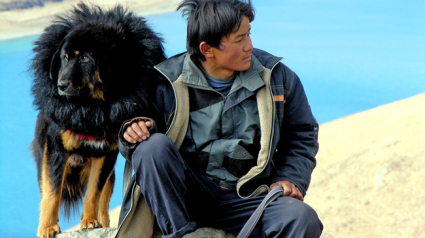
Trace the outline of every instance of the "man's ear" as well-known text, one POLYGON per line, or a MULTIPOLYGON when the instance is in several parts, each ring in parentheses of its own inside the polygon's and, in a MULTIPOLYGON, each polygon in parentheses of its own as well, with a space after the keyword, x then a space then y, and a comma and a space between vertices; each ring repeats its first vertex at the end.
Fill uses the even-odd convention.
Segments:
POLYGON ((213 58, 214 56, 213 50, 211 46, 209 45, 204 41, 202 42, 201 43, 199 47, 202 54, 207 58, 213 58))

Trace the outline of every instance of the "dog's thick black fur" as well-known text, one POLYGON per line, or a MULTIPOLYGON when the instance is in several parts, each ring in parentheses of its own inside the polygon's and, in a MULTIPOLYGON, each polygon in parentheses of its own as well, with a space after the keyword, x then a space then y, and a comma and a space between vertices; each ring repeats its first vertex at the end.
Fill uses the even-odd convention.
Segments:
POLYGON ((148 26, 144 18, 136 16, 119 5, 112 10, 104 11, 96 6, 91 6, 81 3, 66 15, 59 16, 53 24, 49 26, 35 43, 34 51, 35 55, 32 60, 31 67, 34 77, 32 88, 34 104, 39 111, 34 139, 32 146, 38 170, 38 177, 41 194, 40 221, 38 236, 47 236, 61 231, 58 225, 58 210, 61 203, 64 207, 67 215, 84 196, 82 216, 82 228, 91 228, 110 225, 107 215, 108 205, 114 182, 114 166, 117 156, 117 134, 122 123, 127 119, 142 115, 146 115, 155 118, 155 111, 149 100, 161 78, 153 66, 165 60, 161 38, 148 26))

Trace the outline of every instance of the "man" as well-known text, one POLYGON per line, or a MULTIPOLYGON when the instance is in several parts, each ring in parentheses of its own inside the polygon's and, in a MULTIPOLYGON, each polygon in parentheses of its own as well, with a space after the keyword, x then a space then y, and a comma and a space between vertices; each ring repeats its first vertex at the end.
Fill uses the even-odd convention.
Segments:
MULTIPOLYGON (((323 227, 315 211, 303 202, 316 163, 318 124, 313 116, 301 83, 295 73, 281 63, 281 59, 253 47, 250 37, 250 23, 254 18, 254 11, 250 3, 234 0, 184 0, 178 9, 188 16, 187 37, 187 52, 170 58, 156 67, 169 82, 159 87, 155 105, 163 119, 136 118, 124 123, 120 133, 120 152, 132 163, 135 174, 133 181, 139 186, 145 202, 153 212, 164 237, 190 237, 190 233, 201 227, 213 227, 237 235, 245 223, 269 190, 282 185, 284 193, 268 206, 250 237, 319 237, 323 227)), ((123 205, 120 222, 131 219, 127 216, 133 212, 128 202, 123 205)))

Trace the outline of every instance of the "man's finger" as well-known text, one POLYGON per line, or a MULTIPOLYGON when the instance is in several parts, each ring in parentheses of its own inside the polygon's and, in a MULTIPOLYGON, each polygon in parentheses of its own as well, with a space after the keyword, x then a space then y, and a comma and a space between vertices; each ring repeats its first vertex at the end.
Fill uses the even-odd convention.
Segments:
POLYGON ((301 201, 304 201, 304 198, 300 192, 297 197, 294 197, 297 199, 301 201))
POLYGON ((301 201, 305 200, 304 199, 302 195, 302 194, 298 188, 294 186, 292 190, 292 192, 289 196, 297 199, 301 201))
POLYGON ((292 192, 293 191, 291 187, 284 183, 282 183, 281 186, 282 186, 284 190, 283 195, 286 196, 290 196, 292 192))
POLYGON ((124 134, 128 134, 128 136, 130 136, 132 141, 134 141, 131 143, 136 143, 138 140, 140 143, 141 139, 140 136, 135 132, 132 126, 129 126, 124 134))
POLYGON ((143 134, 139 134, 139 136, 142 135, 140 136, 144 139, 142 140, 148 139, 146 138, 150 136, 149 129, 148 129, 146 124, 148 123, 144 121, 140 121, 139 120, 138 125, 140 129, 143 134))
POLYGON ((293 197, 291 193, 291 197, 295 198, 301 201, 304 201, 304 199, 301 193, 302 192, 297 192, 296 195, 295 193, 293 197))
POLYGON ((133 138, 137 139, 140 142, 145 139, 147 138, 146 135, 143 130, 140 126, 138 122, 136 122, 132 124, 131 127, 133 130, 137 135, 138 136, 133 138))
POLYGON ((123 136, 126 141, 130 143, 134 143, 133 144, 137 142, 134 138, 130 136, 128 132, 126 131, 123 136))

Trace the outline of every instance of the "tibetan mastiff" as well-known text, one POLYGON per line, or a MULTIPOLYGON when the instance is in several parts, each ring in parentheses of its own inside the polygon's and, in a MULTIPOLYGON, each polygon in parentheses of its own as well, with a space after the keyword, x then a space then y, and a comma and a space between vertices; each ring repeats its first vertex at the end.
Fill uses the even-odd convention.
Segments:
POLYGON ((118 152, 117 135, 122 124, 127 118, 133 118, 142 114, 156 118, 155 110, 150 101, 162 77, 153 67, 165 59, 161 37, 150 28, 143 17, 136 16, 119 5, 112 9, 105 11, 97 6, 80 3, 64 15, 58 16, 54 22, 45 29, 43 33, 35 43, 34 52, 30 68, 34 76, 32 91, 35 106, 39 111, 32 148, 38 171, 38 178, 41 196, 39 225, 37 236, 42 237, 51 237, 60 232, 58 211, 62 204, 66 216, 78 208, 78 204, 82 199, 81 229, 109 227, 109 203, 113 190, 115 177, 114 168, 118 152))

